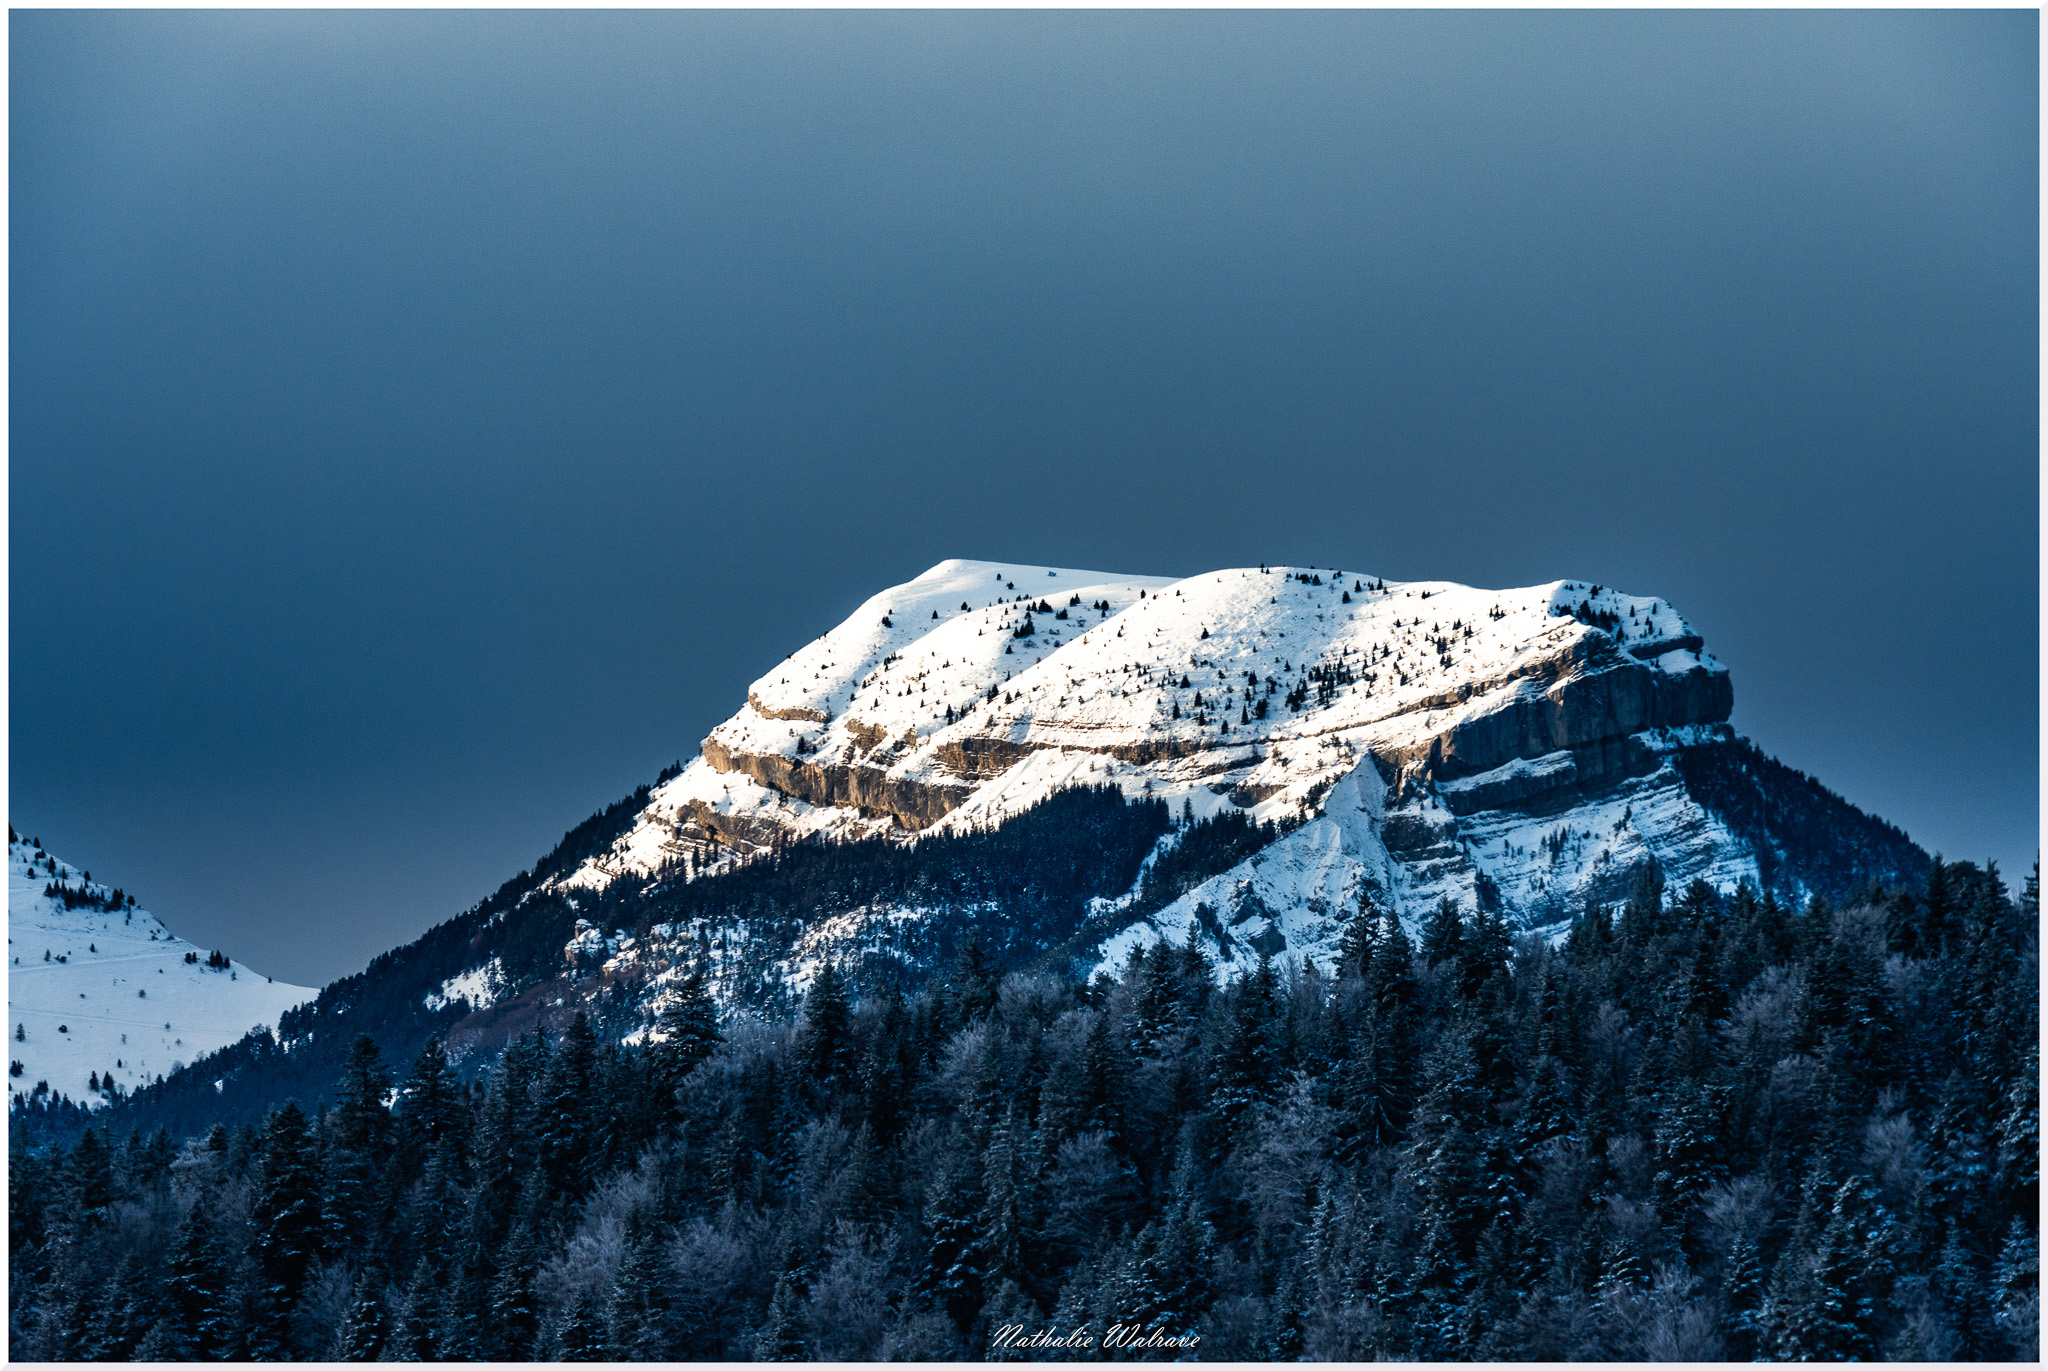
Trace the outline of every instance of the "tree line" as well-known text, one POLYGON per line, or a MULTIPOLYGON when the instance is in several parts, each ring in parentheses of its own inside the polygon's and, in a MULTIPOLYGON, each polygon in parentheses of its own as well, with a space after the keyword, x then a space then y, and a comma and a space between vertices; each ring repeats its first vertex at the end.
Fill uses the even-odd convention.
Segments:
POLYGON ((355 1039, 328 1103, 179 1139, 85 1129, 70 1146, 13 1151, 10 1352, 24 1359, 766 1359, 1187 1357, 1238 1359, 2034 1359, 2038 1318, 2038 880, 2012 900, 1994 870, 1936 862, 1923 886, 1792 908, 1750 890, 1665 892, 1649 877, 1624 906, 1587 908, 1557 943, 1514 934, 1500 917, 1442 906, 1414 931, 1363 903, 1332 966, 1267 963, 1222 984, 1199 945, 1158 944, 1093 980, 1001 969, 976 937, 914 995, 817 965, 793 1014, 720 1011, 698 976, 680 986, 641 1043, 605 1042, 588 1021, 518 1040, 489 1071, 463 1081, 433 1042, 394 1075, 371 1039, 355 1039), (1117 1327, 1200 1341, 1175 1348, 1103 1347, 1117 1327), (1092 1345, 1038 1346, 1003 1330, 1082 1332, 1092 1345))

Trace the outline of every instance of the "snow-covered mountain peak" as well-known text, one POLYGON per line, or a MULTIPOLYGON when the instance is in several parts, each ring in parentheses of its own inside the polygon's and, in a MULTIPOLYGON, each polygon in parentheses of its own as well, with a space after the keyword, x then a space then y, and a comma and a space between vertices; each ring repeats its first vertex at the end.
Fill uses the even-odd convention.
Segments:
POLYGON ((181 940, 125 892, 92 879, 39 846, 10 834, 8 854, 8 1018, 9 1098, 48 1093, 95 1107, 242 1037, 253 1027, 274 1026, 282 1012, 313 997, 309 988, 273 982, 243 964, 181 940))
POLYGON ((1550 936, 1590 907, 1611 907, 1651 887, 1756 885, 1786 899, 1915 881, 1930 861, 1907 837, 1750 746, 1728 727, 1733 688, 1693 627, 1667 601, 1573 579, 1497 591, 1442 581, 1395 582, 1359 569, 1258 565, 1177 578, 958 560, 867 598, 843 622, 764 671, 690 762, 571 828, 552 851, 473 908, 291 1012, 309 992, 265 984, 231 963, 217 970, 122 896, 94 887, 33 845, 13 849, 11 1004, 25 1029, 17 1086, 80 1095, 112 1076, 117 1087, 229 1043, 253 1023, 278 1023, 280 1053, 260 1041, 173 1077, 146 1097, 177 1118, 222 1099, 249 1110, 314 1060, 339 1069, 339 1045, 374 1026, 394 1041, 442 1040, 452 1060, 472 1061, 535 1029, 563 1030, 581 1013, 618 1040, 658 1039, 660 1016, 697 978, 731 1010, 786 1006, 831 962, 867 989, 918 986, 976 945, 993 965, 1086 975, 1160 943, 1199 943, 1220 977, 1272 959, 1331 968, 1349 920, 1391 912, 1413 931, 1444 903, 1550 936), (130 992, 154 1005, 189 994, 160 1020, 116 1010, 130 992))
POLYGON ((898 837, 986 828, 1074 784, 1109 785, 1198 819, 1229 809, 1296 828, 1286 852, 1322 845, 1321 905, 1353 904, 1367 892, 1406 911, 1441 900, 1515 904, 1524 919, 1551 920, 1627 881, 1642 864, 1730 884, 1757 871, 1725 828, 1686 800, 1670 759, 1680 747, 1724 739, 1733 690, 1696 631, 1668 602, 1574 579, 1499 591, 1440 581, 1394 582, 1353 568, 1240 566, 1174 579, 955 559, 870 598, 845 621, 756 680, 744 707, 710 733, 696 759, 654 791, 632 830, 560 883, 569 890, 719 871, 807 834, 898 837))
POLYGON ((1062 608, 1081 596, 1123 607, 1136 600, 1139 592, 1171 585, 1171 578, 1118 576, 1107 573, 954 559, 940 563, 913 580, 871 596, 844 622, 799 650, 754 683, 749 692, 750 709, 762 720, 823 724, 864 700, 876 724, 895 714, 910 722, 921 716, 911 709, 892 710, 883 703, 883 676, 900 662, 914 662, 921 684, 931 671, 946 670, 955 683, 985 677, 1005 644, 987 631, 999 623, 1015 623, 1033 604, 1057 602, 1062 608))

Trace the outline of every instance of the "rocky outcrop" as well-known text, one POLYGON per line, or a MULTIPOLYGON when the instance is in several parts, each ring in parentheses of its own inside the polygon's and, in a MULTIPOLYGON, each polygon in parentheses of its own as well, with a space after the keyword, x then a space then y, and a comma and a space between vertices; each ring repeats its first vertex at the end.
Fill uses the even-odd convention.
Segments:
POLYGON ((1513 809, 1531 815, 1559 812, 1621 782, 1651 774, 1662 764, 1661 754, 1637 735, 1600 739, 1531 760, 1518 759, 1484 773, 1436 783, 1436 795, 1451 813, 1464 817, 1489 811, 1513 809))
POLYGON ((1630 655, 1642 660, 1653 660, 1672 651, 1700 652, 1704 647, 1704 640, 1697 635, 1688 634, 1634 645, 1629 648, 1630 655))
POLYGON ((1031 745, 999 737, 971 736, 940 745, 935 754, 938 765, 951 774, 970 781, 984 780, 1001 774, 1035 750, 1031 745))
MULTIPOLYGON (((1243 745, 1238 743, 1214 744, 1183 739, 1167 738, 1136 743, 1116 744, 1099 750, 1133 765, 1143 766, 1161 762, 1177 761, 1203 753, 1219 750, 1235 750, 1243 745)), ((1229 769, 1240 764, 1234 761, 1219 769, 1229 769)))
POLYGON ((845 722, 846 731, 855 751, 864 754, 870 752, 888 740, 887 730, 880 726, 849 717, 845 722))
POLYGON ((1524 805, 1562 791, 1578 791, 1579 773, 1574 752, 1563 750, 1529 761, 1517 760, 1479 775, 1438 784, 1438 795, 1447 809, 1461 817, 1492 809, 1524 805))
POLYGON ((682 806, 677 816, 677 828, 684 837, 695 838, 701 834, 703 840, 743 853, 749 850, 766 850, 778 846, 785 836, 780 829, 743 816, 724 813, 700 800, 692 799, 682 806))
POLYGON ((830 713, 821 709, 799 706, 775 708, 764 705, 755 692, 750 691, 748 695, 748 705, 757 714, 766 719, 772 720, 825 723, 830 721, 830 713))
MULTIPOLYGON (((1176 761, 1217 751, 1233 752, 1244 747, 1241 743, 1214 744, 1206 741, 1170 738, 1093 746, 1067 741, 1037 744, 992 736, 968 737, 940 745, 935 754, 939 765, 953 775, 978 782, 1001 774, 1042 746, 1061 750, 1102 754, 1136 766, 1176 761)), ((1243 760, 1234 758, 1207 771, 1235 769, 1245 764, 1243 760)))
POLYGON ((1650 729, 1725 722, 1733 708, 1732 686, 1725 671, 1700 666, 1678 673, 1654 667, 1620 650, 1607 634, 1592 629, 1509 681, 1476 697, 1465 710, 1427 738, 1385 754, 1399 765, 1421 763, 1427 775, 1442 782, 1489 772, 1519 760, 1532 760, 1562 751, 1573 752, 1579 783, 1595 785, 1637 772, 1643 761, 1628 736, 1650 729))
POLYGON ((718 772, 745 774, 764 786, 814 805, 851 807, 871 815, 887 815, 912 831, 928 827, 963 802, 971 792, 968 787, 935 785, 892 776, 874 767, 801 762, 782 755, 749 753, 730 749, 714 738, 705 739, 702 752, 707 763, 718 772))

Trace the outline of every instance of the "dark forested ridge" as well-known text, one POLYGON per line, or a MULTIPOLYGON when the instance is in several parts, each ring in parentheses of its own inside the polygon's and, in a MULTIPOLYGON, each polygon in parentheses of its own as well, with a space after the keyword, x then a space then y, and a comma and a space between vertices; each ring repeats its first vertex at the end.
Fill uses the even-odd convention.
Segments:
POLYGON ((278 1106, 262 1121, 174 1136, 86 1130, 69 1146, 12 1153, 10 1353, 17 1358, 786 1359, 1157 1356, 1244 1359, 2033 1359, 2038 1318, 2038 882, 2013 901, 1994 872, 1936 862, 1918 887, 1787 909, 1765 895, 1644 887, 1622 908, 1588 910, 1556 945, 1444 908, 1411 937, 1372 907, 1358 910, 1336 967, 1265 967, 1221 987, 1199 950, 1155 948, 1118 980, 1001 969, 971 936, 915 994, 821 972, 794 1013, 721 1015, 695 983, 644 1048, 607 1044, 584 1018, 521 1038, 489 1069, 462 1080, 435 1044, 390 1065, 372 1038, 354 1039, 321 1087, 330 1107, 278 1106), (1118 1326, 1200 1339, 1191 1350, 1103 1351, 1118 1326), (1010 1347, 1006 1328, 1090 1338, 1079 1350, 1010 1347))
MULTIPOLYGON (((638 985, 565 963, 564 948, 580 921, 641 934, 657 923, 698 921, 705 940, 743 930, 746 953, 724 989, 751 1006, 787 1008, 774 964, 807 924, 866 904, 922 905, 931 917, 901 923, 847 971, 860 984, 892 976, 911 989, 948 960, 970 929, 979 928, 983 952, 1005 971, 1075 940, 1091 899, 1125 892, 1171 820, 1163 801, 1129 802, 1112 787, 1071 787, 991 830, 928 838, 911 847, 882 839, 794 844, 765 860, 692 882, 676 878, 568 894, 545 884, 618 838, 648 800, 644 787, 574 828, 549 855, 477 906, 321 991, 316 999, 283 1015, 276 1034, 257 1032, 118 1103, 114 1128, 185 1136, 221 1123, 257 1122, 287 1097, 312 1110, 333 1099, 333 1086, 355 1037, 367 1034, 388 1058, 407 1061, 430 1038, 450 1040, 457 1075, 469 1076, 518 1031, 542 1024, 560 1030, 580 1007, 613 1040, 646 1027, 638 985), (500 1005, 476 1014, 459 1002, 429 1009, 429 997, 448 977, 497 957, 508 987, 500 1005)), ((1251 837, 1270 839, 1272 829, 1226 821, 1195 826, 1162 864, 1168 874, 1221 870, 1251 837)), ((13 1127, 33 1139, 69 1140, 83 1124, 83 1112, 65 1102, 40 1101, 13 1114, 13 1127)))
POLYGON ((1806 889, 1833 896, 1876 882, 1919 884, 1932 866, 1929 856, 1900 829, 1858 809, 1813 778, 1761 752, 1747 740, 1737 739, 1680 749, 1674 759, 1692 797, 1719 816, 1754 852, 1763 886, 1776 890, 1790 874, 1806 889))
MULTIPOLYGON (((959 911, 960 917, 931 916, 894 931, 886 943, 866 948, 850 971, 860 980, 920 978, 930 968, 946 964, 972 928, 998 966, 1014 967, 1071 937, 1082 927, 1090 899, 1127 891, 1158 839, 1173 826, 1163 800, 1128 801, 1114 785, 1068 787, 992 829, 922 837, 913 845, 878 837, 840 843, 816 839, 786 847, 773 857, 706 880, 665 879, 643 886, 621 883, 608 889, 582 912, 597 927, 628 929, 643 936, 656 924, 697 924, 708 937, 722 928, 805 924, 869 906, 959 911), (1000 918, 975 917, 999 909, 1000 918)), ((790 946, 787 933, 761 941, 758 965, 734 988, 743 1002, 767 1006, 781 998, 769 967, 790 946)))

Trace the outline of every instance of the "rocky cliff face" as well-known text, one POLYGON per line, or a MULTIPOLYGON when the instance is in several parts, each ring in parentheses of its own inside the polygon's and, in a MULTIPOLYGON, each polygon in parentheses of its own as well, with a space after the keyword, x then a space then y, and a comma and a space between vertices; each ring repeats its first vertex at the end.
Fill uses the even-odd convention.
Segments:
POLYGON ((775 819, 792 832, 884 822, 908 834, 941 821, 1040 752, 1096 758, 1170 793, 1191 784, 1276 795, 1328 766, 1287 749, 1342 742, 1396 767, 1445 782, 1569 751, 1580 784, 1596 784, 1642 764, 1633 734, 1724 722, 1733 701, 1727 678, 1681 618, 1660 603, 1570 583, 1499 593, 1441 584, 1405 586, 1293 567, 1227 571, 1175 582, 951 562, 883 595, 751 689, 747 708, 704 740, 702 774, 677 779, 676 795, 707 790, 711 774, 753 782, 734 802, 778 811, 784 801, 829 813, 780 812, 775 819))

